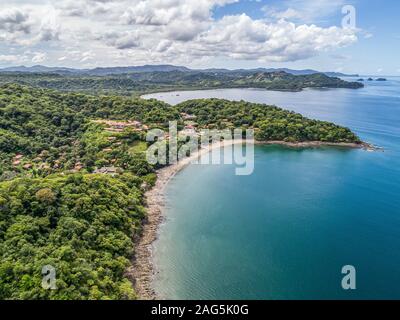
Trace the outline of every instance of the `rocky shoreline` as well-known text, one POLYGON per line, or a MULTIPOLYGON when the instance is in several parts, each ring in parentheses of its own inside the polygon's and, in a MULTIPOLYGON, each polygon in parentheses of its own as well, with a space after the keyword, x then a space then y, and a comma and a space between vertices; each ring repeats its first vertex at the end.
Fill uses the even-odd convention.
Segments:
POLYGON ((298 142, 275 141, 255 141, 255 144, 262 145, 281 145, 294 148, 304 148, 321 147, 325 146, 332 147, 339 147, 357 149, 364 149, 370 151, 374 151, 379 149, 379 148, 371 144, 365 142, 359 143, 347 143, 343 142, 339 143, 327 142, 318 141, 298 142))
MULTIPOLYGON (((155 186, 145 193, 147 217, 143 222, 141 235, 135 240, 135 255, 132 264, 127 273, 132 281, 139 299, 146 300, 153 300, 158 298, 153 286, 153 281, 155 272, 153 264, 153 243, 157 240, 159 227, 164 218, 163 211, 165 204, 165 188, 169 181, 181 170, 204 154, 219 148, 235 144, 242 144, 244 141, 232 141, 226 142, 220 142, 209 146, 208 148, 202 149, 189 157, 175 164, 163 168, 157 171, 157 180, 155 186)), ((325 146, 336 147, 364 149, 370 151, 378 150, 375 146, 367 143, 355 144, 357 143, 333 143, 316 141, 295 143, 282 141, 256 141, 255 144, 260 145, 281 145, 294 148, 300 148, 321 147, 325 146)))

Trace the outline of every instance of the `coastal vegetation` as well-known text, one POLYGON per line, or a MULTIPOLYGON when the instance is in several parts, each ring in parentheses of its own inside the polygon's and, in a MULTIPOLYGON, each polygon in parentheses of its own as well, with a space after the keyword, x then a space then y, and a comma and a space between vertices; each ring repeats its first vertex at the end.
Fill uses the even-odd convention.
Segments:
POLYGON ((261 141, 277 141, 298 142, 309 141, 357 143, 361 142, 357 136, 349 129, 327 122, 308 119, 297 113, 288 111, 274 106, 269 106, 242 101, 238 102, 216 99, 203 99, 183 102, 177 106, 181 111, 195 115, 199 125, 218 129, 233 128, 253 128, 255 131, 255 139, 261 141))
POLYGON ((228 128, 255 129, 256 140, 265 141, 279 140, 290 142, 318 141, 337 143, 362 143, 349 129, 327 122, 308 119, 299 114, 273 106, 216 99, 192 100, 174 106, 155 100, 146 100, 116 95, 91 95, 58 91, 11 83, 0 86, 0 299, 131 299, 136 297, 127 270, 134 252, 134 238, 140 234, 142 222, 146 217, 144 193, 155 184, 158 165, 151 165, 146 161, 145 152, 150 145, 145 139, 147 131, 153 128, 168 129, 168 121, 177 120, 179 130, 215 129, 220 130, 228 128), (41 287, 42 269, 46 265, 52 265, 56 270, 57 290, 45 290, 41 287))
POLYGON ((131 95, 139 95, 146 92, 199 89, 232 88, 261 88, 269 90, 299 91, 305 88, 344 88, 357 89, 364 86, 358 82, 348 82, 336 77, 330 77, 321 73, 295 75, 282 71, 269 72, 245 71, 223 71, 207 72, 172 70, 174 71, 135 72, 120 74, 92 75, 84 74, 32 73, 4 72, 0 73, 0 84, 13 83, 63 91, 78 91, 84 93, 93 93, 131 95))
POLYGON ((130 281, 124 275, 133 252, 133 236, 139 231, 144 212, 142 204, 141 180, 133 175, 125 174, 117 178, 105 175, 92 175, 72 174, 67 176, 56 175, 43 178, 24 177, 0 184, 0 299, 132 299, 136 297, 130 281), (56 271, 56 282, 57 290, 43 290, 41 269, 47 265, 54 267, 56 271))

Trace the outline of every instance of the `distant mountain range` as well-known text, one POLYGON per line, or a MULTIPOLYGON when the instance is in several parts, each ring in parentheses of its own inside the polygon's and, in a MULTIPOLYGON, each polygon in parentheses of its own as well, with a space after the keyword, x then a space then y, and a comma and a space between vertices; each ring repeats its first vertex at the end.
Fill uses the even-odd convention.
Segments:
POLYGON ((347 76, 358 77, 358 74, 347 74, 335 72, 320 72, 312 69, 298 70, 283 68, 267 68, 245 69, 238 69, 234 70, 213 68, 209 69, 191 69, 183 66, 165 65, 148 65, 138 66, 116 67, 106 67, 90 69, 79 69, 60 67, 49 67, 40 65, 36 65, 31 67, 21 66, 11 67, 0 69, 0 72, 5 73, 50 73, 64 75, 78 75, 101 76, 135 73, 158 72, 171 72, 175 71, 186 72, 222 73, 238 73, 243 74, 259 72, 278 72, 283 71, 290 74, 297 75, 308 75, 317 73, 321 73, 331 77, 342 77, 347 76))
POLYGON ((222 69, 205 69, 200 71, 209 72, 225 72, 229 73, 233 72, 248 73, 254 73, 265 72, 269 73, 274 72, 283 72, 281 71, 294 75, 309 75, 319 73, 321 73, 331 77, 346 77, 344 76, 353 77, 357 77, 360 75, 356 74, 347 74, 336 72, 321 72, 316 70, 310 69, 297 70, 285 68, 257 68, 253 69, 238 69, 234 70, 222 69))

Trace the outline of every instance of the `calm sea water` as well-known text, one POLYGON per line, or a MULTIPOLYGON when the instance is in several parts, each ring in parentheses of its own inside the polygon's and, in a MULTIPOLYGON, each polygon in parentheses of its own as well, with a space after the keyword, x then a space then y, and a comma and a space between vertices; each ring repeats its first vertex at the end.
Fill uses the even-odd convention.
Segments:
POLYGON ((385 152, 372 152, 331 148, 295 150, 276 146, 256 146, 255 172, 249 176, 236 176, 233 165, 189 166, 173 179, 167 189, 166 222, 161 226, 159 239, 155 245, 154 258, 158 271, 155 282, 156 289, 162 297, 178 299, 309 299, 400 298, 400 78, 390 78, 388 82, 370 82, 364 89, 308 90, 297 93, 239 89, 163 93, 150 96, 172 103, 194 98, 213 97, 273 104, 299 112, 310 117, 332 121, 350 127, 365 140, 385 148, 385 152), (357 272, 357 290, 345 292, 341 287, 341 268, 345 265, 354 265, 357 272))

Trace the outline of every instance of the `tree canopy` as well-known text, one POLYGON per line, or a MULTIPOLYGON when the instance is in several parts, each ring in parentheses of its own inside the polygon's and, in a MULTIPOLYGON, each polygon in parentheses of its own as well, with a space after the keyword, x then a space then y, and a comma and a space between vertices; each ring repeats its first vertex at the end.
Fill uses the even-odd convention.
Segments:
POLYGON ((68 176, 54 176, 41 179, 23 178, 0 184, 0 299, 130 299, 135 297, 132 285, 125 274, 126 269, 130 263, 134 247, 133 236, 139 231, 144 212, 140 187, 141 180, 131 175, 125 175, 117 179, 104 175, 85 175, 75 174, 68 176), (45 264, 55 267, 57 290, 45 290, 42 286, 42 268, 45 264))

